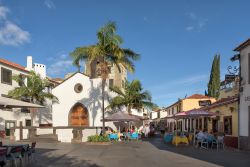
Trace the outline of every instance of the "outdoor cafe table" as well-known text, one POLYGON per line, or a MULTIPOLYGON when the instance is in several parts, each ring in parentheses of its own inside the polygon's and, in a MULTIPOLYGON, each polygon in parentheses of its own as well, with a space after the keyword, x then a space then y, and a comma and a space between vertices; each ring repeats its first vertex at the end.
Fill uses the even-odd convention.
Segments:
POLYGON ((29 144, 21 144, 17 143, 15 144, 4 144, 3 147, 5 147, 9 150, 13 149, 12 148, 21 146, 25 152, 28 148, 29 146, 29 144))
POLYGON ((173 145, 178 146, 180 143, 184 143, 188 145, 189 144, 188 140, 186 136, 174 136, 172 142, 173 145))

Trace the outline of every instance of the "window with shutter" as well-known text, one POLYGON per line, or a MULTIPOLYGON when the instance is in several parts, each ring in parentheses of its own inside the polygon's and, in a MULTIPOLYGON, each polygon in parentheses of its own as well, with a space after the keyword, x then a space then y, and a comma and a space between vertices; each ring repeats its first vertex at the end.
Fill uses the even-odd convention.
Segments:
POLYGON ((1 83, 6 84, 12 85, 12 71, 2 67, 1 70, 1 83))

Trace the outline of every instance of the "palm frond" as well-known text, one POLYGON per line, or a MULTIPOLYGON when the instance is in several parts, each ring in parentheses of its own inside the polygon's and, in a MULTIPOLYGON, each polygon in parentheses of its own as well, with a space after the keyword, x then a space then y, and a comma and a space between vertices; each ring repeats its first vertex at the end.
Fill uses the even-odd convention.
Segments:
POLYGON ((116 93, 121 96, 125 96, 125 95, 119 87, 115 86, 111 87, 110 86, 110 90, 116 93))

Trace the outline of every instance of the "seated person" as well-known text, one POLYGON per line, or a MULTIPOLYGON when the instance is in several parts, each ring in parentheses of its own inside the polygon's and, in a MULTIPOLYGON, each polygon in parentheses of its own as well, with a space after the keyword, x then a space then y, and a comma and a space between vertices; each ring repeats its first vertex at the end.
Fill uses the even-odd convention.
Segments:
POLYGON ((132 128, 131 127, 130 132, 131 134, 135 132, 135 127, 133 125, 132 128))
POLYGON ((201 129, 197 135, 196 134, 197 140, 201 140, 205 139, 205 135, 201 129))

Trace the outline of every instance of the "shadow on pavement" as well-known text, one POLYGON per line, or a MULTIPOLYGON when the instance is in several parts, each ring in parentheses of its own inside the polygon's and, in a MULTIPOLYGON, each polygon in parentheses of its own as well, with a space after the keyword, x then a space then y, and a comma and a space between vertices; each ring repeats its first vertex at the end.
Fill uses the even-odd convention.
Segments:
POLYGON ((83 160, 76 157, 70 157, 70 152, 60 154, 57 149, 47 149, 37 148, 36 151, 34 158, 28 165, 25 166, 30 167, 71 167, 102 167, 98 165, 94 163, 93 162, 92 164, 90 160, 83 160))
POLYGON ((240 165, 240 167, 250 167, 250 153, 231 149, 220 150, 218 151, 215 149, 211 150, 211 149, 208 150, 196 148, 191 145, 189 146, 183 145, 175 146, 170 143, 164 143, 164 142, 161 136, 158 135, 153 138, 150 138, 143 141, 147 141, 160 150, 166 151, 192 158, 197 159, 204 161, 222 166, 230 167, 234 167, 240 165))

